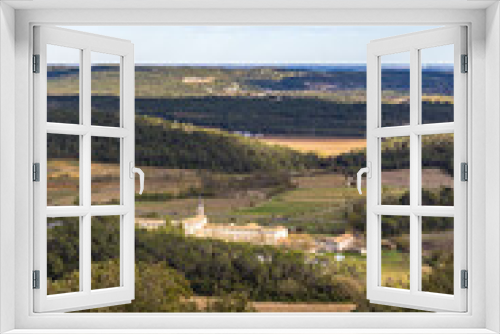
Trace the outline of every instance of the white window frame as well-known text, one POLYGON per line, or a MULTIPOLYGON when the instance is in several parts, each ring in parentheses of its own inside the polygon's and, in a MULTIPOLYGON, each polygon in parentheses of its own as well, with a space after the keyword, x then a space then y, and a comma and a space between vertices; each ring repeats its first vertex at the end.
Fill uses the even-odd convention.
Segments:
MULTIPOLYGON (((1 316, 7 321, 2 330, 17 329, 12 333, 35 333, 37 329, 50 329, 49 333, 76 333, 78 329, 94 329, 93 333, 116 332, 141 333, 152 332, 177 332, 192 333, 196 332, 219 333, 239 332, 266 333, 415 333, 416 327, 420 333, 491 333, 500 331, 498 316, 500 305, 498 281, 500 268, 499 254, 500 232, 497 222, 500 215, 498 203, 500 199, 498 165, 500 161, 498 127, 500 119, 498 115, 500 82, 499 58, 500 50, 499 34, 500 24, 498 4, 487 10, 424 9, 372 10, 366 9, 348 10, 308 9, 214 10, 191 9, 149 10, 28 10, 16 12, 15 25, 10 17, 2 23, 15 30, 15 117, 6 114, 3 107, 0 116, 15 128, 15 149, 10 149, 3 136, 1 158, 15 158, 15 228, 2 219, 0 229, 9 233, 1 235, 0 264, 3 270, 0 285, 2 300, 0 307, 1 316), (32 137, 31 66, 32 25, 36 24, 71 25, 129 25, 154 24, 161 25, 216 24, 267 25, 271 24, 294 25, 389 25, 402 23, 409 25, 465 24, 469 27, 469 50, 470 62, 468 131, 472 134, 468 143, 470 158, 469 209, 469 232, 472 241, 468 246, 468 267, 470 271, 468 295, 469 307, 467 313, 340 314, 64 314, 33 314, 31 276, 32 260, 28 261, 32 243, 31 176, 32 137), (487 160, 486 171, 495 172, 486 184, 485 167, 487 160), (487 268, 484 259, 487 251, 492 257, 487 268), (15 291, 11 293, 12 286, 5 286, 15 281, 15 291), (487 156, 484 148, 493 149, 487 156), (489 65, 489 71, 485 72, 485 65, 489 65)), ((14 165, 5 160, 0 160, 0 181, 11 185, 6 174, 14 165)), ((12 55, 13 42, 5 39, 1 40, 2 52, 12 55)), ((2 94, 13 91, 7 79, 0 78, 4 84, 0 89, 2 94)), ((4 69, 14 65, 7 57, 0 58, 0 68, 4 69)), ((5 208, 5 199, 0 197, 0 205, 5 208)), ((14 106, 13 100, 6 99, 8 106, 14 106)), ((4 28, 0 36, 9 36, 4 28)))
POLYGON ((467 251, 464 246, 467 242, 467 182, 461 180, 460 173, 461 163, 467 163, 467 73, 461 72, 461 55, 467 55, 466 26, 451 26, 375 40, 368 45, 367 58, 367 162, 371 169, 371 177, 367 179, 367 295, 369 302, 398 306, 427 310, 463 312, 467 310, 467 290, 461 287, 461 270, 467 270, 467 251), (420 50, 453 44, 454 103, 453 108, 454 122, 422 124, 421 102, 422 72, 420 50), (422 274, 422 241, 421 218, 426 216, 431 217, 453 217, 454 294, 444 294, 421 291, 422 274), (454 133, 454 206, 424 206, 421 202, 422 187, 421 178, 422 174, 421 135, 454 133), (382 265, 381 248, 382 216, 409 216, 410 226, 410 242, 409 259, 410 286, 408 290, 381 286, 382 265), (409 125, 382 127, 381 75, 382 56, 407 52, 409 56, 410 92, 409 125), (410 141, 409 156, 410 168, 409 177, 410 199, 409 205, 383 205, 381 201, 382 190, 381 177, 382 173, 381 140, 386 138, 406 136, 410 141))
POLYGON ((129 176, 135 160, 135 101, 134 46, 129 41, 66 29, 43 26, 34 26, 34 54, 39 55, 39 73, 33 74, 34 94, 34 162, 39 164, 39 181, 33 184, 34 218, 34 270, 39 270, 39 289, 34 289, 34 312, 72 311, 128 303, 134 298, 135 290, 134 268, 135 232, 135 181, 129 176), (80 53, 80 73, 79 88, 80 106, 78 124, 47 122, 47 45, 55 45, 70 48, 80 53), (79 217, 79 292, 47 295, 47 217, 79 217), (80 167, 79 184, 80 204, 72 206, 47 206, 47 134, 71 135, 79 137, 79 159, 80 167), (91 125, 91 57, 93 51, 116 56, 120 59, 120 104, 119 117, 120 123, 118 127, 91 125), (92 275, 91 270, 91 231, 92 217, 119 216, 120 262, 120 286, 110 288, 93 290, 91 284, 92 275), (114 138, 120 141, 120 203, 116 205, 91 205, 91 141, 93 137, 106 138, 114 138))

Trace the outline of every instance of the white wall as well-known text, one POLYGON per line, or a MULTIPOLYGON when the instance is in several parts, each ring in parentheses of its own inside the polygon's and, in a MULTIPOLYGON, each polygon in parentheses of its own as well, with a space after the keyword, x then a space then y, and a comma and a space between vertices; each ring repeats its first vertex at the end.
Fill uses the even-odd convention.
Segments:
POLYGON ((500 307, 499 303, 500 297, 500 248, 498 242, 500 219, 500 175, 499 171, 500 161, 500 41, 500 5, 496 3, 487 9, 486 22, 486 117, 486 129, 488 141, 485 146, 487 153, 486 157, 485 172, 488 178, 486 186, 486 217, 487 221, 486 228, 486 244, 494 250, 491 254, 486 254, 486 276, 490 279, 486 291, 486 328, 500 333, 500 307))
POLYGON ((9 256, 15 252, 13 235, 15 226, 14 221, 14 184, 15 158, 14 149, 15 107, 14 103, 15 89, 13 79, 15 75, 15 12, 10 6, 0 2, 0 130, 0 253, 10 254, 6 257, 0 255, 0 270, 1 274, 0 279, 0 333, 14 328, 14 302, 15 298, 14 291, 15 282, 14 277, 14 257, 9 256))

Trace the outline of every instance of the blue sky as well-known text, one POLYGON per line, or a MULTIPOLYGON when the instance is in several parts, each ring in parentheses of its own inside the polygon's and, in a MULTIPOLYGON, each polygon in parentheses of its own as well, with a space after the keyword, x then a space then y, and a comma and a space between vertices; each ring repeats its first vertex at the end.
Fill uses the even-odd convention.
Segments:
MULTIPOLYGON (((366 63, 366 46, 371 40, 435 28, 428 26, 94 26, 76 27, 66 27, 66 28, 130 40, 134 43, 136 63, 143 64, 151 63, 156 64, 266 64, 317 63, 322 64, 345 63, 366 63)), ((49 57, 49 63, 77 63, 73 52, 51 51, 49 57)), ((428 63, 448 63, 452 60, 439 50, 428 50, 426 57, 428 63)), ((391 63, 407 62, 405 56, 391 56, 391 63)), ((95 62, 112 62, 109 57, 96 55, 95 62)))

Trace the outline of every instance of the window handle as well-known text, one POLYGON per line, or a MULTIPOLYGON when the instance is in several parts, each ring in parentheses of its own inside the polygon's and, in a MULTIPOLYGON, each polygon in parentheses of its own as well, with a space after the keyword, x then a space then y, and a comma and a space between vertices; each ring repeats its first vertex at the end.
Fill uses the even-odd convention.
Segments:
POLYGON ((361 180, 362 174, 366 173, 367 174, 367 178, 371 178, 371 162, 367 162, 367 167, 363 168, 360 169, 357 173, 357 187, 359 194, 362 194, 361 185, 361 180))
POLYGON ((140 180, 140 189, 139 194, 142 194, 144 189, 144 172, 139 168, 134 167, 134 162, 130 162, 129 165, 129 169, 130 173, 129 175, 131 179, 134 179, 135 177, 135 173, 139 174, 140 180))

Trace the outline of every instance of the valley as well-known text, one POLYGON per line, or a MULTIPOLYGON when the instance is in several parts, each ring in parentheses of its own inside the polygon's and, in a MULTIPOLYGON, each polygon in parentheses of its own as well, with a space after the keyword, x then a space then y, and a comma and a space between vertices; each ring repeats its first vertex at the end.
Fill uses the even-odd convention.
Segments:
MULTIPOLYGON (((365 71, 319 68, 313 69, 269 67, 255 68, 136 66, 136 164, 146 175, 144 194, 135 196, 136 218, 161 221, 159 228, 147 229, 136 224, 136 298, 132 304, 93 310, 100 312, 297 312, 306 309, 329 312, 407 311, 402 309, 371 304, 366 299, 366 244, 366 198, 357 193, 353 176, 366 162, 366 122, 365 71), (171 222, 194 217, 201 202, 209 224, 234 227, 255 225, 265 228, 281 227, 287 230, 287 239, 277 244, 194 236, 171 222), (333 250, 332 241, 351 237, 357 241, 344 251, 333 250), (155 300, 152 291, 161 298, 155 300)), ((62 135, 50 135, 48 141, 48 205, 79 205, 79 140, 62 135)), ((428 205, 453 205, 453 134, 423 139, 422 195, 428 205)), ((428 222, 423 232, 425 274, 423 283, 430 291, 447 292, 452 288, 452 222, 438 217, 428 222)), ((52 293, 73 291, 78 281, 78 244, 70 239, 78 233, 73 225, 63 219, 50 224, 49 285, 52 293)), ((92 205, 120 204, 119 142, 99 138, 92 142, 92 205)), ((392 138, 383 143, 383 204, 406 205, 409 197, 408 160, 408 139, 392 138)), ((78 75, 72 67, 53 66, 48 84, 48 122, 79 123, 78 75)), ((96 284, 119 284, 119 231, 111 217, 97 217, 93 242, 92 258, 96 284)), ((384 240, 382 281, 395 287, 408 288, 408 234, 402 230, 399 217, 387 219, 387 235, 384 240)), ((117 66, 100 65, 93 68, 92 125, 118 125, 119 89, 112 84, 119 74, 117 66)), ((445 91, 451 81, 450 72, 426 72, 430 79, 443 82, 441 88, 425 87, 423 101, 427 115, 437 122, 448 120, 453 100, 445 91)), ((383 104, 390 125, 400 120, 402 108, 408 104, 408 87, 396 84, 407 77, 407 71, 394 68, 394 82, 386 87, 383 104)))

